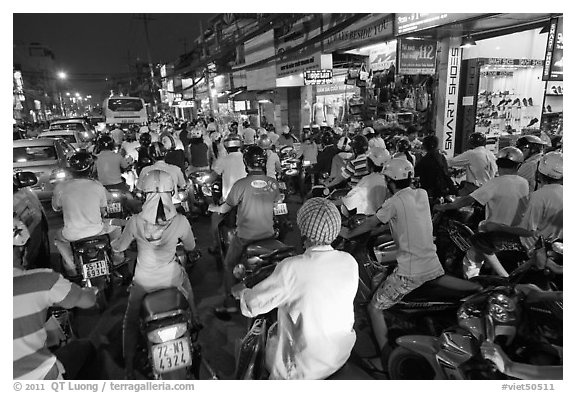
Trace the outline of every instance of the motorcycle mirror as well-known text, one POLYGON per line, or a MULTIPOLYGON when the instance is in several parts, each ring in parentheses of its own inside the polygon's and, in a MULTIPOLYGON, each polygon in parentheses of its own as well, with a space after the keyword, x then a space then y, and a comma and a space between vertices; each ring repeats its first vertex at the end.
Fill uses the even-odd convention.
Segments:
POLYGON ((557 253, 561 255, 563 255, 563 243, 561 242, 554 242, 552 245, 552 250, 557 253))
POLYGON ((233 269, 233 274, 236 279, 241 280, 246 276, 246 269, 244 265, 242 264, 237 264, 233 269))
POLYGON ((19 188, 28 187, 34 186, 38 182, 38 178, 35 174, 31 172, 26 171, 24 172, 18 172, 14 175, 19 185, 19 188))

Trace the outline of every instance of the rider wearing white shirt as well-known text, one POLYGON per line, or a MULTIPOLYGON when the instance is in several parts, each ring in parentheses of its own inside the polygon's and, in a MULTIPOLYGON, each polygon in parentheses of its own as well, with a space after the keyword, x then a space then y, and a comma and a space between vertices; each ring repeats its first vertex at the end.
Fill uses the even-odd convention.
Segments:
POLYGON ((243 284, 234 287, 233 292, 239 299, 243 316, 252 317, 278 308, 278 324, 271 328, 266 346, 266 365, 270 373, 269 379, 325 379, 342 367, 349 357, 355 342, 353 301, 358 288, 358 269, 356 261, 350 254, 332 249, 330 245, 338 234, 341 222, 338 210, 331 202, 322 198, 312 198, 302 206, 297 215, 297 222, 304 240, 305 252, 301 255, 288 258, 279 263, 273 273, 263 281, 249 290, 243 284))
POLYGON ((466 180, 467 184, 461 189, 460 195, 467 195, 475 189, 483 185, 491 179, 495 177, 497 170, 496 159, 493 153, 486 149, 486 138, 484 134, 477 132, 470 134, 469 140, 469 144, 472 148, 455 157, 446 159, 449 167, 466 168, 466 180))

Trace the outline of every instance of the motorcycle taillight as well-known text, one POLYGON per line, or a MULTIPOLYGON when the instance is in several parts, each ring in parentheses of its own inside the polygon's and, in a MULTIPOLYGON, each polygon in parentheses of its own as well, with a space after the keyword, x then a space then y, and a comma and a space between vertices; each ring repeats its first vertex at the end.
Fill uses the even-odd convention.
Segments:
POLYGON ((172 341, 181 337, 187 332, 188 328, 187 323, 178 323, 178 324, 163 327, 150 331, 147 335, 150 342, 157 344, 172 341))

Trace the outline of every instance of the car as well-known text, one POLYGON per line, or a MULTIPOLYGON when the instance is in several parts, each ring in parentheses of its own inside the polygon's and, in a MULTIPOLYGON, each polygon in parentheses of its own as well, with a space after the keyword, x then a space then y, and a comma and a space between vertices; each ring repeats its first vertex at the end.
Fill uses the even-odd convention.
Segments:
POLYGON ((43 138, 59 138, 63 139, 67 141, 77 150, 83 149, 90 150, 92 146, 95 139, 95 133, 92 131, 64 130, 57 131, 45 131, 39 134, 38 137, 43 138))
POLYGON ((13 216, 25 224, 30 234, 30 237, 25 247, 24 258, 24 266, 27 268, 51 268, 50 257, 49 230, 47 217, 40 201, 30 187, 36 184, 38 180, 34 173, 26 171, 25 172, 13 171, 13 216))
POLYGON ((68 157, 76 151, 74 147, 64 139, 58 138, 36 138, 32 139, 13 140, 13 169, 19 171, 29 171, 35 174, 39 181, 31 188, 42 202, 51 200, 53 190, 56 182, 66 179, 69 175, 67 171, 68 164, 67 161, 68 157))
POLYGON ((49 127, 47 131, 52 131, 73 130, 81 132, 85 132, 88 134, 84 134, 85 138, 95 139, 95 133, 93 128, 88 122, 86 118, 68 118, 66 119, 62 119, 51 122, 49 127))

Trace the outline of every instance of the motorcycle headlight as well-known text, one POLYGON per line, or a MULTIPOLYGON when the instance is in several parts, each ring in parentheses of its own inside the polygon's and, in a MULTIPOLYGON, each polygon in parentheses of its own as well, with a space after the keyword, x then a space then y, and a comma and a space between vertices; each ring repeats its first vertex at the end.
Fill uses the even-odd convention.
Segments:
POLYGON ((172 325, 156 329, 152 331, 147 334, 149 340, 153 343, 158 344, 170 341, 177 339, 181 337, 186 333, 187 329, 187 323, 180 323, 178 324, 172 325))
POLYGON ((115 198, 119 198, 120 196, 120 194, 116 192, 111 193, 112 197, 115 198))
POLYGON ((186 198, 186 193, 182 191, 179 191, 178 194, 178 198, 180 201, 184 201, 186 198))

